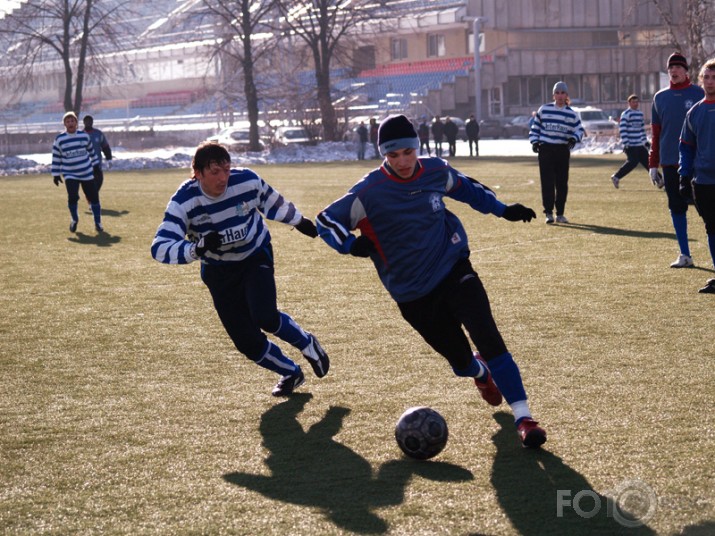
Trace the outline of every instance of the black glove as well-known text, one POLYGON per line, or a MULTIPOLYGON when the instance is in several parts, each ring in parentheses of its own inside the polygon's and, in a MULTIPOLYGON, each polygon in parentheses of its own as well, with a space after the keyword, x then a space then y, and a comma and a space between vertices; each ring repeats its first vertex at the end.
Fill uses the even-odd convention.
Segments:
POLYGON ((502 216, 506 220, 514 222, 519 221, 528 222, 537 217, 536 216, 535 211, 518 203, 514 203, 506 207, 502 216))
POLYGON ((53 181, 56 186, 60 186, 58 185, 64 182, 63 181, 61 177, 59 176, 53 176, 53 181))
POLYGON ((689 204, 693 204, 692 177, 688 176, 680 176, 679 181, 679 193, 682 198, 689 204))
POLYGON ((355 239, 350 248, 350 254, 357 257, 369 257, 372 252, 373 254, 376 250, 375 246, 371 240, 365 235, 361 235, 355 239))
POLYGON ((569 150, 571 150, 575 147, 576 143, 577 143, 575 138, 569 138, 568 142, 567 143, 569 150))
POLYGON ((201 238, 197 244, 195 250, 197 256, 201 257, 208 251, 215 252, 220 248, 221 244, 221 234, 215 231, 213 231, 201 237, 201 238))
POLYGON ((316 227, 313 222, 309 219, 303 217, 299 223, 295 227, 298 231, 307 236, 311 238, 315 238, 318 235, 316 227))
POLYGON ((536 142, 532 144, 532 149, 534 153, 539 153, 540 148, 541 144, 540 142, 536 142))

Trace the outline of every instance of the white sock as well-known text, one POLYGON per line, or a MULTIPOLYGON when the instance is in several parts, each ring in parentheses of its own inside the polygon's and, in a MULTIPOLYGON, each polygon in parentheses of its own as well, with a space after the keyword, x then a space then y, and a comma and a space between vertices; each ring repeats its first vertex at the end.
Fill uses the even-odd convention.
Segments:
POLYGON ((515 420, 516 421, 523 418, 532 418, 529 408, 527 400, 519 400, 521 401, 516 401, 510 404, 510 406, 513 412, 515 420))

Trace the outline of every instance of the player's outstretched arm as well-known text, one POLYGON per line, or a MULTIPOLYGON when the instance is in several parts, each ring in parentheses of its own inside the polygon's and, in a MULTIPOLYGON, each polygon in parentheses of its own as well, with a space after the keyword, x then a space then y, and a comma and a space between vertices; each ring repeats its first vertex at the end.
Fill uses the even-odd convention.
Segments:
POLYGON ((529 222, 536 217, 534 210, 518 203, 507 205, 502 215, 504 219, 514 222, 518 221, 529 222))

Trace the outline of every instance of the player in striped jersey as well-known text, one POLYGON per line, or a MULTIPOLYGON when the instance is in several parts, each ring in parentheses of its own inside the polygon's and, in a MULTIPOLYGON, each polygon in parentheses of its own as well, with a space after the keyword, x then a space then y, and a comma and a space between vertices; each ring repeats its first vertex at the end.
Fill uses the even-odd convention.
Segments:
MULTIPOLYGON (((704 99, 695 104, 688 112, 681 132, 679 148, 679 178, 681 195, 692 196, 697 210, 705 223, 709 251, 715 268, 715 57, 705 63, 701 69, 699 79, 705 94, 704 99)), ((715 294, 715 278, 710 278, 699 292, 715 294)))
POLYGON ((547 224, 555 223, 553 213, 555 207, 557 223, 569 223, 564 214, 567 197, 570 159, 570 151, 583 137, 584 131, 578 114, 568 106, 568 87, 562 80, 554 85, 553 92, 554 102, 542 105, 537 112, 530 130, 529 139, 534 152, 538 153, 543 208, 547 224))
POLYGON ((289 396, 305 379, 300 366, 286 356, 280 348, 268 339, 264 332, 270 333, 300 350, 318 377, 323 377, 329 370, 329 358, 313 334, 305 331, 287 314, 278 310, 271 238, 263 217, 293 226, 300 232, 312 238, 317 236, 315 225, 301 214, 299 210, 250 169, 231 169, 229 153, 222 145, 206 142, 198 146, 192 162, 194 176, 181 185, 171 199, 151 246, 152 258, 167 264, 184 264, 201 260, 201 277, 209 290, 219 317, 238 351, 259 365, 282 376, 271 394, 275 396, 289 396))
POLYGON ((90 135, 77 130, 78 120, 75 112, 69 111, 62 118, 66 130, 55 138, 52 149, 52 157, 51 172, 55 186, 63 182, 63 176, 68 197, 68 208, 71 216, 70 231, 75 232, 77 228, 79 219, 78 212, 79 188, 81 187, 90 204, 94 219, 95 227, 98 232, 104 232, 101 220, 101 209, 98 192, 95 181, 99 166, 99 161, 94 151, 90 135))
POLYGON ((629 108, 624 111, 621 115, 619 123, 619 132, 622 144, 628 160, 623 164, 611 178, 614 187, 618 190, 620 181, 623 178, 640 164, 647 170, 649 170, 648 161, 648 142, 645 130, 643 112, 639 110, 639 97, 634 94, 629 96, 627 100, 629 108))

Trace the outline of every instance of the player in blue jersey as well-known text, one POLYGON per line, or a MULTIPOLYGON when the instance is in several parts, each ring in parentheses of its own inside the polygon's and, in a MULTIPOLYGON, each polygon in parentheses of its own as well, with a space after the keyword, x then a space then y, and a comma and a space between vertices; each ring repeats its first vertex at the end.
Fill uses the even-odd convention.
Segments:
POLYGON ((104 176, 102 166, 102 153, 107 161, 111 163, 112 157, 111 148, 105 136, 101 130, 94 128, 94 118, 90 115, 85 115, 83 118, 84 132, 87 133, 92 141, 94 152, 98 159, 99 163, 98 173, 95 177, 95 181, 97 188, 98 193, 103 185, 104 176))
POLYGON ((378 137, 379 148, 385 159, 380 167, 372 171, 350 189, 347 194, 324 209, 316 219, 319 235, 339 253, 371 258, 383 284, 397 304, 403 317, 414 327, 431 347, 446 358, 456 376, 472 378, 486 401, 495 406, 501 404, 503 395, 513 410, 519 435, 525 447, 538 447, 546 441, 546 433, 532 417, 519 370, 507 348, 493 318, 487 294, 469 259, 470 252, 466 232, 459 219, 445 207, 444 197, 460 201, 485 214, 491 214, 513 221, 529 221, 536 216, 533 210, 518 204, 508 206, 499 201, 491 190, 460 173, 441 158, 418 157, 419 140, 412 123, 403 115, 389 116, 380 125, 378 137), (474 354, 464 326, 479 352, 474 354), (351 232, 360 229, 360 237, 351 232))
POLYGON ((63 176, 68 198, 68 208, 71 216, 71 220, 69 228, 71 232, 76 232, 79 220, 78 209, 79 191, 80 185, 88 201, 94 217, 95 228, 99 233, 104 231, 101 219, 101 208, 98 191, 95 182, 95 177, 99 170, 99 162, 93 148, 91 140, 88 134, 77 130, 78 120, 74 112, 68 111, 63 117, 64 131, 55 138, 52 149, 52 157, 51 172, 55 186, 63 182, 63 176))
POLYGON ((271 393, 275 396, 287 396, 306 381, 301 367, 284 354, 280 348, 268 339, 264 332, 270 333, 301 351, 310 364, 316 376, 323 377, 329 370, 329 358, 313 334, 305 331, 287 314, 278 309, 274 273, 274 261, 270 234, 263 218, 294 226, 300 232, 312 238, 317 236, 315 225, 301 214, 299 210, 250 169, 231 169, 229 152, 219 144, 207 142, 198 146, 192 162, 194 177, 182 183, 170 201, 151 247, 152 258, 166 264, 184 264, 201 260, 201 278, 209 290, 219 317, 238 351, 260 366, 282 376, 271 393))
POLYGON ((648 140, 645 132, 644 117, 643 112, 639 110, 639 97, 634 94, 629 96, 627 100, 629 108, 624 111, 621 115, 619 123, 619 133, 622 145, 627 156, 627 160, 616 172, 611 178, 613 186, 618 190, 620 182, 623 178, 640 164, 648 171, 649 170, 648 161, 648 140))
POLYGON ((670 266, 674 268, 690 267, 694 265, 688 242, 687 221, 688 202, 679 193, 678 161, 679 157, 679 139, 687 111, 705 95, 700 87, 692 84, 689 77, 687 60, 682 54, 675 52, 668 57, 667 67, 669 78, 669 87, 659 90, 653 98, 652 109, 652 142, 649 157, 649 172, 653 183, 660 187, 664 185, 668 200, 668 205, 680 252, 678 257, 670 266), (662 167, 662 183, 659 177, 658 166, 662 167))
MULTIPOLYGON (((715 58, 711 58, 703 66, 699 74, 699 80, 705 95, 704 99, 695 104, 687 113, 680 137, 679 151, 680 157, 679 161, 680 191, 686 197, 692 196, 696 208, 705 223, 709 251, 715 268, 715 58)), ((715 294, 715 278, 710 278, 699 292, 704 293, 715 294)))
POLYGON ((578 114, 568 106, 568 87, 563 81, 558 81, 553 88, 554 102, 542 105, 537 112, 530 130, 529 138, 533 151, 538 153, 542 200, 547 225, 554 223, 554 208, 556 211, 556 223, 570 223, 564 214, 567 198, 570 161, 570 152, 583 137, 584 131, 578 114))

